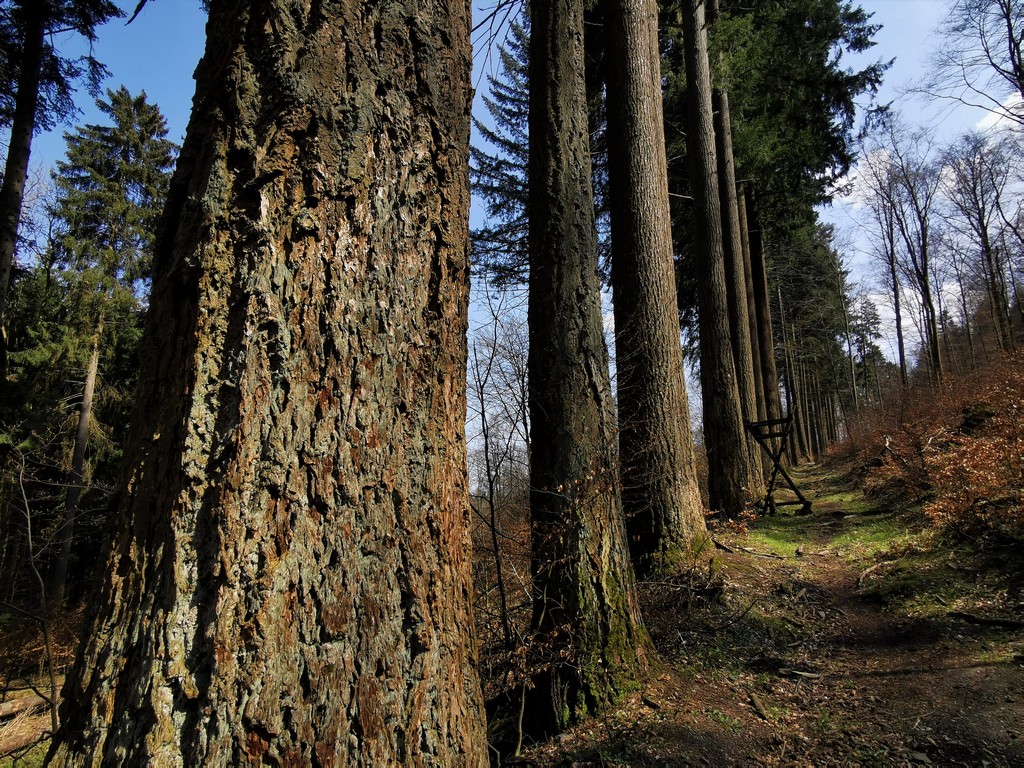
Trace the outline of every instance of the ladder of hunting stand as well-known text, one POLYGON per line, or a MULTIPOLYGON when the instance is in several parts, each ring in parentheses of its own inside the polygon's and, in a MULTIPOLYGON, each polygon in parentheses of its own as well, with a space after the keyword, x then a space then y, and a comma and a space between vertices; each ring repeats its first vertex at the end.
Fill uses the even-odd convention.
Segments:
POLYGON ((811 514, 811 503, 801 492, 782 464, 782 459, 793 421, 791 415, 784 418, 760 421, 746 422, 746 428, 771 459, 773 465, 769 478, 766 495, 763 502, 763 511, 767 514, 774 514, 777 507, 788 506, 801 506, 800 514, 811 514), (798 501, 775 501, 774 494, 780 474, 788 487, 797 497, 798 501), (778 442, 773 446, 772 441, 778 442))

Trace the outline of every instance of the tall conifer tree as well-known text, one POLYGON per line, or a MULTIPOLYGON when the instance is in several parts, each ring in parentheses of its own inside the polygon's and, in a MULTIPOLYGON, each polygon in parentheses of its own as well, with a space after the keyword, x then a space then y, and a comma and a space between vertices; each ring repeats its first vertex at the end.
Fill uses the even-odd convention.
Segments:
POLYGON ((139 302, 148 292, 153 239, 165 198, 176 149, 168 139, 164 118, 157 107, 147 102, 145 94, 134 97, 123 87, 96 102, 99 110, 111 120, 109 125, 87 125, 66 136, 68 147, 66 159, 58 163, 54 178, 57 200, 53 213, 60 228, 51 262, 63 270, 64 284, 78 299, 79 334, 88 340, 89 352, 59 540, 59 552, 51 578, 50 600, 57 605, 63 601, 78 503, 86 480, 85 455, 90 429, 93 398, 105 345, 104 328, 119 332, 138 312, 139 302))
POLYGON ((534 631, 539 646, 550 652, 534 682, 528 727, 537 734, 552 734, 610 704, 625 687, 634 685, 645 669, 648 644, 639 614, 622 515, 615 451, 615 425, 602 323, 584 74, 583 0, 535 0, 531 1, 529 241, 530 245, 529 360, 531 439, 531 509, 533 528, 534 631))
POLYGON ((612 231, 612 279, 616 333, 619 433, 624 506, 633 561, 639 571, 650 571, 689 556, 705 542, 706 532, 696 474, 676 304, 663 120, 656 3, 651 0, 608 0, 604 5, 607 44, 609 189, 612 231))
POLYGON ((3 0, 0 18, 0 39, 4 43, 0 61, 0 124, 10 124, 11 130, 3 180, 0 186, 0 388, 4 386, 7 368, 5 306, 13 268, 33 135, 39 127, 51 125, 54 119, 64 119, 75 111, 71 97, 75 81, 85 77, 92 92, 96 92, 105 70, 91 55, 77 61, 60 55, 52 43, 57 33, 73 30, 91 42, 95 40, 96 28, 111 18, 122 16, 123 12, 110 0, 3 0))
POLYGON ((285 0, 219 0, 211 4, 206 51, 196 73, 197 96, 155 248, 147 348, 115 536, 90 629, 64 691, 61 728, 51 747, 52 765, 487 765, 484 719, 471 630, 471 572, 464 430, 468 285, 468 152, 471 93, 470 5, 422 0, 413 14, 405 5, 285 0))

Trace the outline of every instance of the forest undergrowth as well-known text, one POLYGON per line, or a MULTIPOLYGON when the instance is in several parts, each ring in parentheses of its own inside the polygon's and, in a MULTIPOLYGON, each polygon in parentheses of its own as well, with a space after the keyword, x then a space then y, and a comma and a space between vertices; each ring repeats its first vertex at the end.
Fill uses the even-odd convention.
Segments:
MULTIPOLYGON (((717 526, 713 556, 685 572, 639 584, 645 621, 662 661, 644 688, 629 694, 609 716, 587 722, 548 742, 524 745, 518 756, 502 755, 505 765, 630 766, 743 765, 1019 765, 1024 763, 1024 581, 1022 503, 1024 365, 1018 357, 936 391, 918 394, 856 421, 852 439, 821 464, 796 470, 795 478, 814 503, 810 515, 787 512, 717 526)), ((503 620, 494 579, 493 537, 482 519, 476 538, 477 618, 485 692, 490 698, 517 682, 523 662, 522 634, 529 620, 529 529, 522 506, 498 514, 508 622, 503 620)), ((34 623, 6 614, 0 622, 0 714, 12 700, 47 697, 42 639, 34 623)), ((26 732, 42 733, 48 726, 45 700, 0 721, 0 765, 41 765, 47 743, 13 749, 26 732)), ((70 664, 82 620, 77 614, 51 624, 58 667, 70 664)))
POLYGON ((715 532, 716 554, 708 565, 671 579, 641 584, 645 620, 664 664, 644 691, 629 696, 613 715, 586 724, 552 742, 535 746, 507 764, 598 766, 779 765, 793 766, 1024 765, 1024 576, 1017 543, 954 539, 933 527, 917 507, 876 503, 827 466, 804 469, 796 478, 814 501, 811 515, 785 513, 715 532))
POLYGON ((643 691, 630 696, 612 716, 586 724, 555 741, 528 749, 521 764, 584 766, 787 765, 806 766, 971 765, 1024 765, 1024 511, 1024 363, 1016 356, 938 388, 925 387, 856 420, 850 439, 820 465, 801 468, 794 476, 813 502, 811 515, 784 513, 719 527, 714 533, 716 552, 710 561, 674 578, 640 584, 645 620, 664 665, 643 691))

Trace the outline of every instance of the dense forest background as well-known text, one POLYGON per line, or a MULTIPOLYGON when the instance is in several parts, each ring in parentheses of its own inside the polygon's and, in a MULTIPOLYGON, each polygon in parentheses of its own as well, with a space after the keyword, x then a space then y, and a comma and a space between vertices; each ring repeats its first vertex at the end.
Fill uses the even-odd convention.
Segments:
MULTIPOLYGON (((864 6, 835 0, 703 0, 499 3, 470 23, 466 10, 428 1, 412 15, 358 1, 315 10, 284 0, 212 2, 190 129, 179 147, 148 95, 112 86, 90 46, 112 22, 146 10, 100 0, 0 2, 0 124, 7 132, 0 224, 0 685, 26 704, 1 709, 0 752, 63 764, 175 760, 191 764, 481 764, 552 748, 632 703, 653 710, 663 662, 684 668, 683 633, 698 632, 702 670, 726 669, 706 649, 729 651, 720 631, 753 620, 761 609, 730 615, 730 584, 756 591, 742 555, 795 559, 824 544, 829 515, 885 515, 878 548, 856 552, 856 588, 885 590, 900 573, 967 556, 994 580, 949 615, 974 624, 1019 632, 1020 576, 998 553, 1019 553, 1024 526, 1020 345, 1024 343, 1023 11, 1010 0, 950 0, 926 72, 895 102, 877 98, 893 60, 873 51, 879 29, 864 6), (977 128, 948 138, 906 106, 920 104, 980 107, 988 115, 977 128), (65 156, 47 169, 29 164, 35 136, 64 125, 65 156), (807 543, 765 556, 762 537, 800 535, 807 543), (490 58, 485 85, 473 79, 471 41, 490 58), (97 121, 77 122, 82 93, 95 100, 97 121)), ((817 576, 774 573, 799 600, 831 589, 844 616, 847 570, 829 566, 817 576)), ((681 740, 664 753, 682 761, 726 747, 681 740)), ((1012 747, 971 734, 996 762, 1012 762, 1012 747)), ((754 714, 767 723, 785 720, 751 694, 754 714)), ((630 738, 606 738, 599 749, 628 753, 630 738)), ((833 675, 788 664, 804 682, 833 675)))

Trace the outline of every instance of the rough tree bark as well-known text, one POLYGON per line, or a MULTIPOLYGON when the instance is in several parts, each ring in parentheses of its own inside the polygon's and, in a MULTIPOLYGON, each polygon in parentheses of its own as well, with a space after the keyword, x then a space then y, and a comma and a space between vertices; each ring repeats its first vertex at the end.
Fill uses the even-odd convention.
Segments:
POLYGON ((50 11, 50 0, 34 0, 25 11, 24 45, 22 50, 17 92, 2 186, 0 186, 0 389, 5 383, 7 371, 7 343, 5 313, 6 299, 12 275, 20 219, 37 111, 46 26, 50 11))
POLYGON ((468 280, 469 3, 422 0, 414 12, 402 5, 286 0, 226 0, 211 3, 206 54, 198 69, 193 116, 172 185, 155 255, 148 358, 144 367, 121 508, 98 611, 65 689, 61 729, 50 752, 54 765, 487 765, 482 701, 474 664, 464 430, 468 280))
POLYGON ((637 605, 622 515, 615 454, 615 427, 602 325, 584 79, 582 0, 534 0, 530 5, 532 15, 530 61, 530 229, 529 364, 531 436, 531 511, 533 527, 534 632, 543 667, 535 676, 525 729, 536 734, 554 734, 585 715, 602 710, 643 674, 649 647, 637 605))
POLYGON ((691 159, 696 221, 700 351, 705 446, 708 458, 710 504, 713 509, 721 509, 731 516, 739 513, 748 499, 747 486, 749 472, 747 443, 731 346, 721 212, 719 197, 704 0, 684 0, 682 8, 689 119, 687 138, 687 153, 691 159))
POLYGON ((633 564, 644 573, 688 560, 705 545, 707 536, 695 467, 677 312, 662 107, 657 5, 653 0, 607 0, 604 7, 608 63, 609 188, 611 197, 612 279, 616 334, 617 394, 623 504, 633 564))

